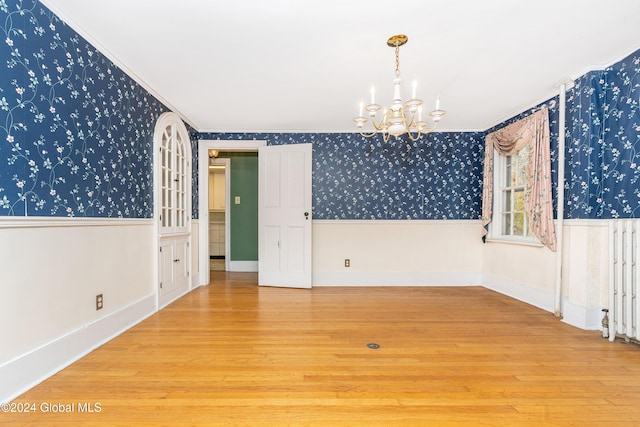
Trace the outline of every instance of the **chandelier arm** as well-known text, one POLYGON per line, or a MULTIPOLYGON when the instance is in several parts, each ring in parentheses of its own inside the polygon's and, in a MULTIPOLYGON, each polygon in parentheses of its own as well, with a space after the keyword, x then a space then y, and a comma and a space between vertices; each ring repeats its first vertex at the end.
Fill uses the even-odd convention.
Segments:
POLYGON ((427 134, 433 132, 437 128, 438 124, 438 122, 435 122, 433 127, 428 130, 428 131, 422 133, 427 134))
POLYGON ((438 123, 435 123, 434 126, 428 129, 420 131, 421 134, 424 135, 428 134, 436 130, 438 123))
POLYGON ((406 117, 403 110, 403 113, 405 125, 408 131, 412 126, 416 125, 415 117, 415 113, 410 111, 409 110, 410 117, 411 119, 409 123, 407 123, 406 117))
POLYGON ((426 135, 432 132, 437 128, 439 121, 435 121, 433 127, 426 129, 420 129, 415 121, 415 117, 413 113, 412 113, 411 117, 411 121, 408 125, 406 122, 406 116, 403 115, 404 124, 407 130, 407 135, 411 141, 417 141, 422 135, 426 135), (415 134, 411 132, 411 126, 415 126, 417 131, 415 134))
POLYGON ((384 124, 386 120, 382 119, 379 124, 376 124, 372 119, 372 124, 375 130, 378 131, 382 131, 384 128, 384 124))
POLYGON ((383 115, 379 124, 376 124, 374 119, 372 116, 371 121, 371 122, 373 126, 376 131, 381 131, 386 128, 385 124, 387 121, 388 117, 388 111, 386 111, 383 115))
POLYGON ((415 121, 413 113, 409 113, 411 114, 411 119, 410 123, 407 123, 407 119, 406 115, 403 110, 401 110, 404 124, 407 131, 407 135, 411 141, 417 141, 420 137, 422 133, 418 128, 417 130, 417 134, 414 136, 411 130, 411 125, 415 125, 415 121))
POLYGON ((410 131, 407 131, 407 134, 409 138, 411 141, 415 141, 419 140, 422 134, 421 132, 418 132, 416 136, 413 136, 410 131))
POLYGON ((377 131, 373 131, 373 132, 367 134, 362 131, 359 131, 360 135, 366 138, 370 138, 374 136, 378 133, 377 131))
POLYGON ((417 141, 422 135, 426 135, 429 134, 435 130, 437 126, 437 124, 432 127, 432 128, 424 130, 418 130, 417 134, 413 135, 409 129, 407 132, 407 134, 411 141, 417 141))

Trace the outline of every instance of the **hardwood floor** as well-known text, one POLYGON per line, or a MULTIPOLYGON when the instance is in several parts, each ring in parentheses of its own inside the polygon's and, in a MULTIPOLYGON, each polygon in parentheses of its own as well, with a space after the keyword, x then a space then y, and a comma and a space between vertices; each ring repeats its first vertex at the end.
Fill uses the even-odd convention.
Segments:
POLYGON ((564 324, 551 314, 480 287, 321 287, 308 290, 257 287, 255 274, 212 272, 214 284, 197 289, 18 398, 13 403, 38 405, 35 413, 14 414, 0 413, 0 425, 131 425, 356 426, 451 426, 470 425, 531 426, 552 425, 607 426, 640 425, 640 346, 602 340, 599 332, 583 331, 564 324), (41 412, 49 408, 61 404, 68 412, 41 412), (379 349, 369 349, 368 343, 379 343, 379 349))

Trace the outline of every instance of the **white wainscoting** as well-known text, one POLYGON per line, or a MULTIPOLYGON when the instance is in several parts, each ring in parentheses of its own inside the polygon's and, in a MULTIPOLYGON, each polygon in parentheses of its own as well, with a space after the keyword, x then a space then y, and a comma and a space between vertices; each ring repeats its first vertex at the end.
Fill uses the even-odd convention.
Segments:
MULTIPOLYGON (((562 287, 561 310, 564 322, 582 329, 591 330, 600 329, 601 311, 608 303, 607 291, 608 287, 608 222, 604 220, 564 220, 564 244, 562 274, 562 287)), ((530 304, 550 312, 554 313, 555 297, 556 254, 547 248, 509 243, 491 242, 483 247, 483 286, 530 304)))
POLYGON ((609 239, 608 220, 565 220, 563 268, 562 308, 563 318, 565 322, 582 329, 591 330, 601 330, 602 308, 608 308, 609 256, 609 239))
POLYGON ((440 286, 481 285, 482 258, 481 221, 455 220, 313 220, 313 286, 440 286), (345 267, 345 259, 350 259, 350 267, 345 267))
MULTIPOLYGON (((191 250, 191 289, 194 289, 199 286, 209 283, 208 277, 201 278, 200 274, 199 255, 199 229, 200 223, 198 219, 192 219, 191 250)), ((208 275, 209 271, 208 268, 204 273, 208 275)))
POLYGON ((5 218, 0 220, 0 269, 2 276, 0 283, 0 321, 3 325, 0 340, 0 402, 6 402, 156 311, 157 307, 155 260, 156 255, 153 219, 5 218), (104 309, 96 311, 96 294, 104 294, 104 309))

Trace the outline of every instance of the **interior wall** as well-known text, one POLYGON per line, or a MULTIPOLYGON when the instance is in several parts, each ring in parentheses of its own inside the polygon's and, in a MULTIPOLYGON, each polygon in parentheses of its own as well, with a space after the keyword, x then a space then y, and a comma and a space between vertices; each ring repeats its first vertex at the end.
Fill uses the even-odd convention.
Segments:
POLYGON ((562 311, 565 321, 583 329, 599 329, 601 325, 602 309, 609 307, 608 295, 609 275, 609 221, 601 220, 565 220, 563 264, 563 290, 562 311))
POLYGON ((4 326, 0 331, 0 403, 57 371, 155 311, 157 303, 154 265, 154 229, 152 220, 44 220, 36 221, 0 219, 0 270, 2 274, 2 296, 0 300, 0 321, 4 326), (103 295, 103 308, 96 311, 96 297, 99 293, 103 295))
POLYGON ((433 286, 482 285, 481 221, 465 220, 442 220, 436 221, 402 220, 385 221, 375 220, 318 220, 313 222, 313 286, 433 286), (345 259, 349 259, 351 266, 345 267, 345 259))
MULTIPOLYGON (((609 256, 609 222, 604 220, 565 220, 563 237, 564 243, 562 270, 562 295, 560 311, 565 322, 582 329, 595 330, 601 327, 602 308, 608 307, 609 256)), ((542 246, 528 246, 497 242, 489 242, 483 246, 483 282, 484 286, 541 308, 552 313, 555 311, 556 261, 557 254, 542 246)))
POLYGON ((230 204, 230 262, 245 261, 258 261, 258 152, 224 152, 219 154, 219 158, 229 158, 231 162, 230 171, 230 178, 231 182, 229 198, 230 204), (236 203, 236 197, 240 199, 240 203, 236 203))
POLYGON ((435 132, 416 142, 406 138, 386 143, 380 138, 368 139, 353 133, 199 133, 201 140, 242 141, 263 140, 269 145, 311 143, 313 147, 312 214, 314 220, 352 219, 423 220, 459 219, 464 220, 480 218, 482 187, 482 164, 484 149, 484 132, 435 132))
POLYGON ((542 246, 526 245, 492 241, 484 244, 481 249, 482 255, 482 262, 483 282, 484 286, 551 312, 554 312, 554 289, 556 270, 556 261, 555 253, 542 246))
POLYGON ((7 105, 0 109, 0 140, 0 216, 122 217, 131 218, 150 218, 153 212, 152 143, 155 120, 168 109, 131 79, 69 27, 35 0, 23 1, 19 11, 14 7, 0 10, 0 22, 4 23, 8 42, 0 45, 0 59, 4 69, 3 75, 12 77, 0 79, 0 93, 20 95, 6 97, 7 105), (37 64, 27 59, 38 57, 37 64))
POLYGON ((636 149, 640 141, 640 49, 627 57, 603 70, 592 71, 576 79, 574 86, 567 93, 567 179, 568 183, 566 217, 576 219, 640 218, 640 150, 636 149))
POLYGON ((153 227, 150 221, 136 221, 131 226, 118 220, 118 226, 106 222, 89 225, 76 224, 67 226, 33 227, 26 223, 19 227, 6 228, 7 224, 0 221, 0 241, 12 243, 0 245, 0 269, 3 283, 12 284, 3 288, 4 297, 0 299, 0 322, 11 327, 2 328, 3 344, 0 348, 0 365, 48 342, 98 319, 113 313, 139 299, 154 293, 153 278, 153 227), (104 306, 103 310, 96 311, 96 297, 99 293, 104 295, 104 306))

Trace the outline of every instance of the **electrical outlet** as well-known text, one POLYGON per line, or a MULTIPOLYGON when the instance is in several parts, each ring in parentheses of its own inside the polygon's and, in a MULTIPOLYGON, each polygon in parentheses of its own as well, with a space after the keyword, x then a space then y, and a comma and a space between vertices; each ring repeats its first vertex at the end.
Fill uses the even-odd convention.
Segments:
POLYGON ((96 295, 96 310, 101 310, 103 307, 103 294, 100 294, 96 295))
POLYGON ((350 268, 350 259, 345 259, 344 262, 344 266, 348 268, 349 266, 350 268))

